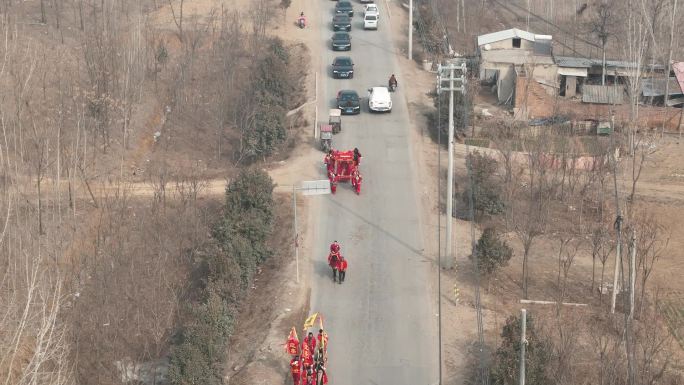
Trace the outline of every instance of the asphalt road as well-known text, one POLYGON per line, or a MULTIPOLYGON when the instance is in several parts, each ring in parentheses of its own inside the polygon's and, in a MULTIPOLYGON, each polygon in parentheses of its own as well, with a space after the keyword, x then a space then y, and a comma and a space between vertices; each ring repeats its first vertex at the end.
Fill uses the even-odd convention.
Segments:
MULTIPOLYGON (((311 310, 324 314, 326 328, 330 336, 328 370, 331 383, 337 385, 428 385, 438 383, 436 319, 433 303, 437 295, 427 282, 435 276, 434 266, 423 256, 418 207, 416 164, 412 159, 407 105, 401 89, 408 83, 400 75, 390 32, 386 7, 381 3, 380 26, 378 31, 363 31, 362 5, 354 0, 355 14, 353 19, 351 52, 333 52, 330 47, 334 1, 322 0, 312 21, 322 27, 313 54, 322 56, 319 75, 318 109, 320 120, 326 120, 329 108, 334 107, 336 92, 341 89, 355 89, 363 98, 361 115, 343 117, 343 132, 334 136, 333 147, 339 149, 359 148, 363 156, 361 169, 364 179, 361 195, 357 197, 349 184, 340 184, 336 194, 321 197, 318 218, 313 224, 316 228, 312 282, 311 310), (397 74, 400 89, 393 95, 393 112, 383 114, 368 113, 366 98, 368 87, 385 85, 391 73, 397 74), (335 284, 326 260, 329 243, 338 239, 350 264, 345 284, 335 284), (354 79, 332 79, 330 65, 337 55, 350 55, 355 63, 354 79)), ((320 179, 326 178, 322 166, 320 179)))

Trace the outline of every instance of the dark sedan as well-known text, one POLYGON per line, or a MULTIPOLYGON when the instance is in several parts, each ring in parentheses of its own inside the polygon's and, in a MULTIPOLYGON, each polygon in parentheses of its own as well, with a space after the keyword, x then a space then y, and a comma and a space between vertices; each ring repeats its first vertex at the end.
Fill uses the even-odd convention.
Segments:
POLYGON ((338 14, 345 14, 349 16, 349 17, 353 17, 354 13, 353 7, 350 1, 345 0, 341 0, 336 4, 335 9, 335 13, 338 14))
POLYGON ((334 59, 332 66, 333 78, 346 78, 351 79, 354 75, 354 66, 353 62, 351 58, 347 56, 339 56, 334 59))
POLYGON ((342 114, 360 114, 360 100, 359 96, 357 92, 352 90, 340 90, 337 95, 337 105, 340 110, 342 114))
POLYGON ((336 51, 346 51, 351 50, 351 38, 348 32, 336 32, 332 37, 332 49, 336 51))
POLYGON ((351 31, 351 18, 348 16, 344 14, 338 14, 333 17, 332 25, 333 23, 333 30, 336 31, 351 31))

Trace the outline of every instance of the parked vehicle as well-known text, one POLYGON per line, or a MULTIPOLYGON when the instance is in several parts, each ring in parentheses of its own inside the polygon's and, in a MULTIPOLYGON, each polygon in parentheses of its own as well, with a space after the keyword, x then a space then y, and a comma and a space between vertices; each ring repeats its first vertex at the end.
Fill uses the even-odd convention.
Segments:
POLYGON ((353 17, 354 13, 353 6, 351 2, 347 0, 339 0, 335 7, 335 13, 338 14, 345 14, 349 16, 349 17, 353 17))
POLYGON ((342 14, 338 14, 333 17, 332 26, 333 24, 333 30, 336 31, 347 31, 347 32, 351 31, 352 26, 351 25, 351 19, 348 15, 342 14))
POLYGON ((378 28, 378 16, 374 14, 364 15, 364 29, 370 29, 377 30, 378 28))
POLYGON ((337 134, 337 133, 341 132, 342 128, 341 115, 341 111, 338 109, 330 109, 329 112, 329 119, 328 124, 332 126, 332 130, 333 134, 337 134))
POLYGON ((327 153, 332 149, 333 131, 333 126, 329 124, 320 124, 320 144, 321 150, 327 153))
POLYGON ((374 14, 379 17, 379 9, 377 5, 373 3, 372 3, 364 6, 364 15, 374 14))
POLYGON ((337 95, 337 105, 342 114, 360 114, 360 100, 359 96, 357 92, 353 90, 340 90, 337 95))
POLYGON ((333 78, 346 78, 351 79, 354 75, 354 64, 351 58, 347 56, 338 56, 333 60, 332 66, 333 78))
POLYGON ((348 32, 337 32, 333 34, 331 41, 332 41, 332 49, 335 51, 346 51, 351 50, 351 38, 348 32))
POLYGON ((373 87, 368 90, 369 110, 375 112, 391 112, 392 108, 392 104, 391 97, 389 91, 387 87, 373 87))

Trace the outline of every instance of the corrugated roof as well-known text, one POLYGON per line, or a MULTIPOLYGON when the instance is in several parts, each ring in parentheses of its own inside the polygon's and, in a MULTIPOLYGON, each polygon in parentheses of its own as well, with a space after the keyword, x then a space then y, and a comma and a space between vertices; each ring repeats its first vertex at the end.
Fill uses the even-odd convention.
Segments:
MULTIPOLYGON (((559 67, 588 68, 595 66, 602 66, 602 60, 598 58, 597 59, 593 59, 578 57, 558 56, 554 56, 554 60, 559 67)), ((606 60, 606 68, 635 68, 636 64, 633 62, 614 60, 606 60)), ((665 67, 658 64, 653 65, 649 64, 647 65, 643 65, 643 68, 662 69, 665 67)))
POLYGON ((594 61, 591 59, 576 57, 558 56, 554 56, 556 64, 560 67, 585 68, 589 68, 594 65, 594 61))
POLYGON ((500 31, 478 36, 478 46, 480 46, 504 40, 515 38, 519 38, 534 42, 538 39, 541 40, 551 40, 551 35, 536 35, 530 32, 522 30, 515 28, 511 29, 500 31))
POLYGON ((624 97, 624 87, 593 85, 583 85, 582 90, 582 102, 586 103, 603 104, 622 104, 624 97))
POLYGON ((679 63, 674 63, 672 67, 676 78, 679 84, 680 88, 680 90, 684 91, 684 62, 677 62, 679 63))
MULTIPOLYGON (((663 96, 665 95, 666 83, 665 79, 661 78, 646 78, 642 80, 642 92, 643 96, 648 97, 663 96)), ((669 80, 669 88, 668 92, 670 96, 682 94, 682 91, 675 77, 671 77, 669 80)))

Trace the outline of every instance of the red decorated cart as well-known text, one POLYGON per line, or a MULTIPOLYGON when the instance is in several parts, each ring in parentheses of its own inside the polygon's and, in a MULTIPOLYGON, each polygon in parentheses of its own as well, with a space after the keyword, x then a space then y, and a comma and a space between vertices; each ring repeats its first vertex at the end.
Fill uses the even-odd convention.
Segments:
POLYGON ((331 192, 334 194, 336 190, 338 182, 350 182, 356 193, 360 195, 362 178, 359 169, 360 157, 355 157, 354 151, 345 151, 331 150, 325 158, 325 165, 326 163, 328 177, 331 185, 331 192))

